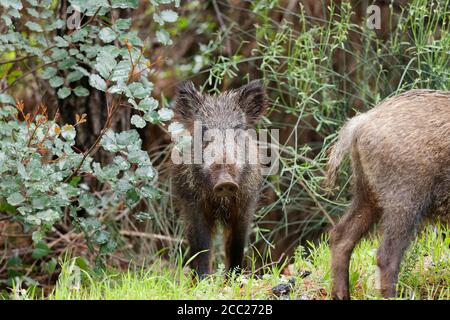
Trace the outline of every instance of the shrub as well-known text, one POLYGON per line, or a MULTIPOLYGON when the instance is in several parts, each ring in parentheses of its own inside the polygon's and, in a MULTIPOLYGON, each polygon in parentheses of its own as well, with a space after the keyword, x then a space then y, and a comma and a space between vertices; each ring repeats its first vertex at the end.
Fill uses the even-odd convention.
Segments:
MULTIPOLYGON (((100 258, 114 250, 116 245, 107 226, 111 227, 113 213, 126 207, 131 213, 142 199, 157 197, 157 174, 146 151, 141 150, 142 142, 136 129, 114 132, 111 128, 112 122, 119 109, 130 108, 135 112, 129 121, 137 128, 142 128, 148 123, 159 124, 170 119, 173 112, 159 106, 159 102, 151 96, 153 86, 149 78, 159 60, 151 62, 144 56, 145 44, 134 31, 130 31, 131 19, 116 18, 117 10, 125 11, 137 8, 140 2, 133 0, 109 1, 60 1, 57 8, 54 2, 47 0, 29 0, 25 1, 0 1, 3 12, 0 39, 1 75, 7 83, 0 94, 0 154, 0 192, 1 220, 22 224, 26 234, 32 232, 33 245, 32 258, 37 260, 50 255, 52 249, 61 239, 50 242, 45 233, 52 232, 69 241, 74 234, 81 233, 85 236, 88 248, 100 258), (47 82, 61 101, 70 97, 82 97, 99 92, 105 95, 106 106, 91 106, 106 115, 105 123, 94 143, 83 152, 75 146, 77 131, 87 120, 86 114, 76 114, 75 123, 61 123, 59 110, 53 117, 44 105, 29 113, 21 100, 16 102, 11 95, 17 85, 24 84, 32 74, 40 82, 47 82), (103 164, 93 161, 93 155, 100 149, 113 155, 111 163, 103 164), (58 222, 70 220, 69 228, 75 229, 61 231, 56 228, 58 222), (26 71, 16 64, 24 62, 33 67, 26 71)), ((152 0, 153 19, 159 26, 154 40, 166 45, 172 42, 164 26, 177 20, 178 14, 166 6, 171 3, 179 6, 179 1, 165 0, 152 0)), ((21 252, 7 253, 8 284, 12 279, 25 276, 19 269, 21 252)), ((148 219, 148 213, 139 212, 137 218, 148 219)), ((99 267, 103 259, 97 259, 99 267)), ((44 270, 48 264, 40 264, 44 270)))

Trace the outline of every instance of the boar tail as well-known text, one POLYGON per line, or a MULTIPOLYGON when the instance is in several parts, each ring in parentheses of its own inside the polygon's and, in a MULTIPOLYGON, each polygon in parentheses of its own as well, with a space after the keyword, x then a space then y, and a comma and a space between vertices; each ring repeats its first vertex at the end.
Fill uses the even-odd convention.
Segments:
POLYGON ((339 136, 337 141, 332 147, 330 153, 329 159, 327 165, 326 177, 325 182, 325 187, 332 189, 335 187, 338 174, 339 167, 345 156, 349 153, 352 146, 356 138, 358 131, 364 120, 365 114, 360 115, 355 117, 348 121, 339 132, 339 136))

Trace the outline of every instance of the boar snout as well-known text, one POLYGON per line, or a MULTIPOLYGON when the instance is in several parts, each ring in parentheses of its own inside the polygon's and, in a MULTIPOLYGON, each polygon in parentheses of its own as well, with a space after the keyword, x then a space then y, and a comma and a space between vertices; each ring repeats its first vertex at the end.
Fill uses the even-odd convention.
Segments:
POLYGON ((231 175, 227 173, 224 173, 220 174, 216 183, 213 188, 213 191, 216 196, 221 197, 232 197, 236 195, 239 187, 237 183, 236 183, 231 175))

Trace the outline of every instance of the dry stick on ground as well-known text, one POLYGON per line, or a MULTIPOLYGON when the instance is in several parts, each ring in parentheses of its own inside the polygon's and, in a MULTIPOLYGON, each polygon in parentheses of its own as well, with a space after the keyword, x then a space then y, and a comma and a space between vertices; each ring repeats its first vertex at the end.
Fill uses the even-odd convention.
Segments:
POLYGON ((155 240, 159 240, 173 242, 177 242, 186 243, 186 241, 180 238, 175 238, 168 236, 163 235, 146 233, 142 232, 133 231, 125 230, 121 230, 119 234, 127 236, 132 236, 150 239, 155 240))
POLYGON ((265 268, 270 267, 270 266, 279 264, 284 257, 285 255, 284 251, 280 256, 278 260, 264 265, 257 269, 252 273, 256 273, 255 274, 259 271, 265 268))

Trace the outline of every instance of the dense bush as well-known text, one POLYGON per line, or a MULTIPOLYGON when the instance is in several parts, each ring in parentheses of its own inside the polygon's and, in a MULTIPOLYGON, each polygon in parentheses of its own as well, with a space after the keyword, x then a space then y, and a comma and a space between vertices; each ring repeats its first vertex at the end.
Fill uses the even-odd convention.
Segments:
MULTIPOLYGON (((137 128, 143 128, 148 123, 159 123, 171 119, 172 113, 169 109, 159 107, 159 103, 151 96, 153 84, 148 80, 157 61, 153 62, 144 57, 145 44, 134 31, 130 31, 131 19, 115 18, 116 10, 126 10, 137 8, 139 1, 60 1, 58 9, 52 1, 1 1, 3 23, 0 38, 0 48, 2 60, 2 76, 7 82, 0 95, 0 101, 3 105, 0 115, 0 204, 4 215, 2 219, 22 224, 26 233, 31 232, 35 248, 32 253, 32 259, 40 259, 50 254, 52 248, 59 240, 48 243, 44 238, 47 231, 58 232, 54 224, 69 218, 72 230, 64 235, 69 238, 72 232, 85 234, 87 246, 99 258, 114 251, 116 244, 106 227, 108 221, 104 213, 114 212, 117 207, 124 206, 129 210, 138 205, 141 199, 150 199, 158 196, 155 181, 157 174, 146 151, 142 151, 142 142, 136 129, 118 132, 109 129, 114 116, 120 108, 132 108, 136 111, 129 121, 137 128), (86 114, 76 114, 74 124, 61 123, 59 110, 51 118, 46 107, 30 108, 10 95, 16 85, 26 82, 29 75, 36 75, 39 81, 47 81, 61 100, 73 95, 79 97, 87 96, 97 90, 106 94, 106 106, 101 106, 101 112, 107 115, 104 126, 92 145, 83 152, 75 147, 76 130, 87 121, 86 114), (113 155, 111 163, 103 164, 93 161, 92 157, 100 147, 113 155), (15 63, 25 61, 34 66, 26 73, 20 68, 15 68, 15 63), (59 31, 68 27, 64 35, 59 31), (87 83, 88 87, 79 84, 87 83)), ((170 0, 152 1, 153 18, 160 26, 155 35, 156 40, 164 44, 172 43, 168 33, 164 28, 165 24, 175 22, 178 16, 172 9, 160 9, 159 5, 175 2, 170 0)), ((16 268, 8 268, 8 284, 14 279, 18 281, 23 274, 16 268)), ((17 253, 9 257, 8 266, 18 266, 21 255, 17 253)), ((148 219, 148 213, 138 211, 137 219, 148 219)))

